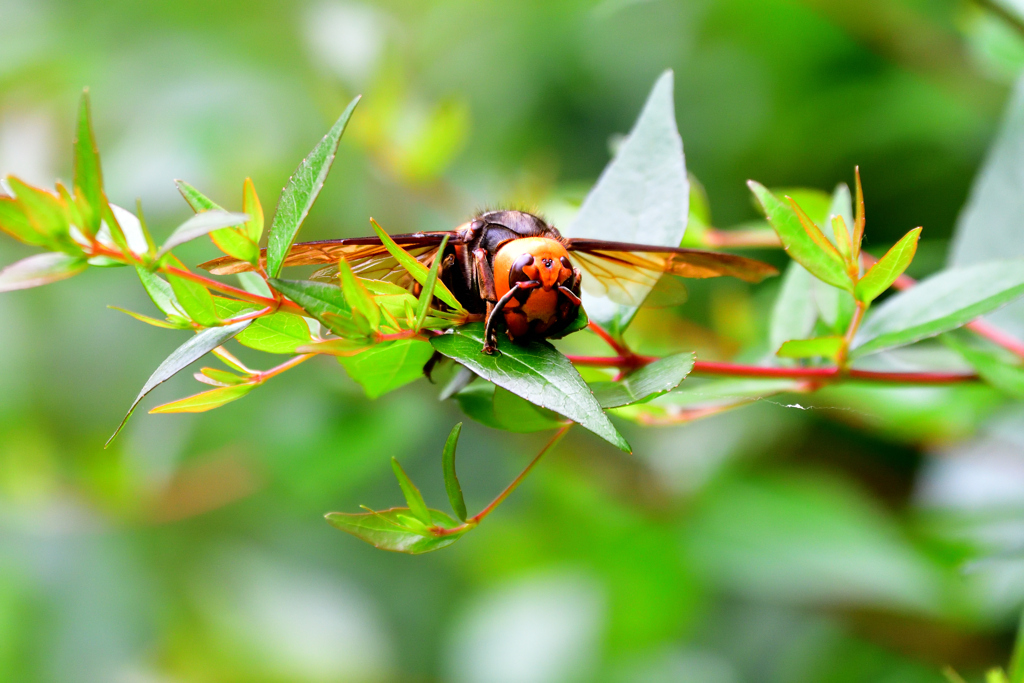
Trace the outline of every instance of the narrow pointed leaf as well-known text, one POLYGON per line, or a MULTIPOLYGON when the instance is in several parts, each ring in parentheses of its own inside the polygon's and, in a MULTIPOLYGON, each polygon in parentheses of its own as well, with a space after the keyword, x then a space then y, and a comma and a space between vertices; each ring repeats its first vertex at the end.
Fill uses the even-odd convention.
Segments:
POLYGON ((226 326, 211 328, 202 331, 192 337, 178 348, 162 362, 146 382, 119 425, 106 443, 107 447, 121 430, 134 411, 140 401, 157 386, 166 381, 186 367, 233 337, 250 325, 252 321, 248 320, 226 326))
POLYGON ((764 187, 755 181, 748 181, 748 185, 760 204, 773 228, 779 236, 787 253, 817 278, 836 287, 852 292, 855 287, 841 259, 837 261, 819 247, 805 230, 796 214, 787 206, 764 187))
POLYGON ((856 284, 855 295, 858 300, 865 303, 869 303, 889 288, 903 273, 913 260, 917 247, 922 228, 918 227, 910 231, 885 254, 856 284))
MULTIPOLYGON (((214 230, 209 233, 211 239, 218 248, 228 255, 256 265, 259 257, 258 236, 254 239, 249 235, 249 226, 255 219, 252 214, 247 211, 243 201, 243 213, 251 217, 244 225, 237 227, 226 227, 214 230)), ((222 207, 211 200, 188 183, 182 180, 175 180, 179 191, 196 213, 211 211, 225 211, 222 207)), ((262 231, 262 210, 258 207, 258 199, 255 207, 260 211, 259 222, 262 231)), ((247 180, 246 189, 252 184, 247 180)))
POLYGON ((619 382, 601 382, 593 383, 589 386, 603 408, 615 408, 646 401, 675 389, 685 378, 693 368, 695 357, 691 351, 665 357, 640 369, 619 382))
POLYGON ((197 374, 205 377, 212 381, 224 386, 232 386, 245 383, 249 376, 241 376, 229 371, 214 368, 204 367, 197 374))
POLYGON ((865 226, 865 205, 862 185, 858 165, 855 169, 855 214, 854 229, 852 241, 853 252, 855 258, 859 258, 865 226))
POLYGON ((218 325, 222 322, 215 312, 213 296, 207 288, 202 285, 168 273, 168 280, 178 302, 190 319, 201 325, 209 327, 218 325))
POLYGON ((209 411, 241 398, 246 395, 258 385, 255 384, 240 384, 232 386, 220 387, 150 409, 150 414, 179 413, 200 413, 209 411))
POLYGON ((253 183, 250 178, 246 178, 243 188, 243 212, 250 216, 250 220, 245 223, 245 231, 252 243, 258 245, 263 233, 264 227, 264 213, 253 183))
POLYGON ((842 215, 837 214, 831 217, 831 221, 833 232, 836 242, 836 246, 840 254, 845 261, 850 262, 853 257, 853 251, 850 234, 842 215))
POLYGON ((338 274, 340 284, 346 300, 351 308, 360 312, 368 322, 371 330, 375 331, 379 330, 380 322, 380 310, 370 294, 355 276, 346 260, 342 258, 339 262, 338 274))
POLYGON ((299 230, 321 189, 335 157, 338 146, 352 113, 360 98, 356 96, 350 103, 331 129, 300 164, 282 191, 268 237, 267 250, 267 272, 270 277, 277 277, 299 230))
POLYGON ((107 308, 121 312, 135 319, 153 326, 168 329, 186 329, 191 326, 188 321, 183 319, 184 324, 180 324, 164 320, 157 319, 116 306, 111 305, 107 308))
POLYGON ((455 462, 457 446, 462 427, 461 421, 453 427, 446 441, 443 451, 443 469, 445 486, 448 497, 453 510, 461 521, 465 522, 468 515, 463 493, 456 472, 455 462))
POLYGON ((34 246, 43 246, 48 243, 48 239, 34 228, 32 223, 16 200, 12 198, 0 196, 0 229, 22 242, 34 246))
POLYGON ((836 247, 824 234, 818 226, 797 203, 792 197, 787 196, 786 198, 801 224, 807 234, 812 240, 827 257, 838 264, 843 264, 843 259, 836 247))
POLYGON ((885 301, 866 318, 854 341, 851 358, 912 343, 962 326, 976 318, 997 309, 1024 294, 1024 259, 985 262, 969 267, 945 270, 922 281, 912 288, 894 295, 885 301))
POLYGON ((415 322, 413 329, 418 330, 422 328, 432 301, 437 282, 439 267, 449 239, 446 235, 442 240, 433 262, 426 281, 422 289, 417 305, 415 322))
POLYGON ((0 270, 0 292, 32 288, 69 278, 85 270, 88 265, 84 258, 73 256, 60 252, 52 252, 33 255, 12 264, 0 270))
POLYGON ((410 510, 419 521, 428 527, 432 524, 431 516, 420 491, 413 483, 394 456, 391 461, 393 471, 397 479, 410 510))
POLYGON ((30 185, 13 176, 9 176, 6 181, 15 195, 17 205, 36 231, 46 239, 46 243, 51 245, 60 238, 68 235, 70 229, 69 216, 62 200, 50 192, 30 185))
POLYGON ((181 316, 185 315, 184 309, 177 300, 170 284, 154 273, 148 271, 140 266, 136 266, 136 270, 145 290, 155 304, 165 315, 170 316, 174 315, 181 316))
MULTIPOLYGON (((395 508, 388 510, 353 514, 336 512, 324 516, 330 524, 380 549, 409 554, 419 554, 436 550, 452 544, 463 535, 465 531, 443 535, 422 535, 408 528, 402 523, 401 518, 406 517, 410 511, 406 508, 395 508)), ((430 509, 431 526, 450 529, 460 526, 457 522, 441 511, 430 509)))
MULTIPOLYGON (((371 218, 371 225, 382 241, 383 245, 398 262, 421 286, 425 286, 429 275, 428 269, 414 257, 397 244, 384 229, 371 218)), ((457 311, 463 311, 462 305, 441 281, 436 280, 434 295, 457 311)))
POLYGON ((98 232, 103 215, 103 208, 107 201, 104 193, 100 160, 92 124, 89 94, 87 89, 82 92, 74 142, 74 186, 83 197, 85 205, 84 216, 86 223, 83 227, 94 235, 98 232))
POLYGON ((177 228, 168 238, 157 252, 157 258, 161 257, 172 249, 196 238, 216 230, 245 223, 249 218, 248 214, 228 212, 217 210, 209 210, 195 215, 177 228))
POLYGON ((623 450, 629 452, 629 445, 613 426, 594 395, 567 358, 547 342, 535 341, 520 345, 511 342, 499 335, 497 352, 490 355, 481 352, 484 343, 483 324, 475 323, 458 328, 452 333, 433 337, 430 342, 436 350, 469 368, 478 375, 535 404, 558 413, 574 421, 623 450))

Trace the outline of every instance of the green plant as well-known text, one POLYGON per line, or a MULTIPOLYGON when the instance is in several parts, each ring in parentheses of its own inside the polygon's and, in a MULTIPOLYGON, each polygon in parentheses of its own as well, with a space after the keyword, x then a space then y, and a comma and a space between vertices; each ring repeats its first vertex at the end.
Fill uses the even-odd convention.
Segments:
POLYGON ((496 500, 475 516, 468 516, 454 468, 460 424, 453 429, 442 454, 445 485, 456 519, 430 508, 396 461, 392 463, 408 507, 326 516, 332 524, 380 548, 414 554, 440 549, 476 527, 576 423, 624 451, 631 450, 608 414, 647 425, 688 421, 775 394, 808 394, 839 383, 878 383, 903 386, 985 381, 1013 396, 1024 395, 1024 344, 977 318, 1024 294, 1024 260, 1004 260, 942 271, 917 284, 903 274, 914 258, 921 228, 912 230, 876 261, 861 250, 866 220, 860 177, 856 175, 855 202, 844 184, 829 197, 807 191, 782 198, 754 181, 748 183, 768 223, 741 233, 714 230, 699 203, 688 203, 691 190, 674 118, 671 73, 659 79, 636 125, 566 232, 671 245, 781 246, 790 258, 774 307, 765 360, 755 364, 707 361, 687 352, 658 357, 636 353, 623 338, 637 310, 589 293, 583 301, 590 318, 577 321, 613 350, 607 357, 564 354, 548 341, 517 345, 502 339, 497 355, 480 354, 483 331, 438 278, 438 260, 428 269, 372 223, 388 251, 418 284, 419 295, 392 283, 361 278, 341 259, 336 283, 281 278, 283 263, 324 181, 358 98, 354 100, 290 178, 266 236, 265 260, 259 256, 265 217, 253 183, 245 180, 240 213, 230 213, 184 181, 177 187, 196 214, 157 245, 138 206, 136 215, 107 202, 86 93, 82 98, 75 141, 73 186, 50 192, 8 176, 0 203, 0 228, 15 238, 44 251, 0 270, 0 291, 33 287, 78 275, 90 267, 132 267, 163 318, 123 311, 146 324, 195 332, 147 380, 113 436, 152 389, 209 353, 226 367, 200 369, 195 379, 213 388, 150 410, 155 413, 204 412, 242 398, 270 379, 316 356, 333 356, 372 398, 419 379, 435 353, 453 361, 454 375, 441 395, 454 398, 468 416, 493 428, 514 431, 555 431, 555 436, 496 500), (939 336, 978 371, 864 369, 854 366, 860 358, 939 336), (252 263, 256 272, 240 274, 238 286, 192 272, 174 255, 174 248, 207 234, 222 253, 252 263), (289 358, 268 370, 251 370, 224 347, 230 340, 256 350, 289 358), (691 375, 717 378, 692 387, 682 381, 691 375), (688 209, 699 229, 684 237, 688 209), (875 307, 874 302, 890 288, 900 290, 875 307), (615 369, 614 378, 598 374, 597 368, 615 369), (643 206, 628 199, 646 196, 643 206))

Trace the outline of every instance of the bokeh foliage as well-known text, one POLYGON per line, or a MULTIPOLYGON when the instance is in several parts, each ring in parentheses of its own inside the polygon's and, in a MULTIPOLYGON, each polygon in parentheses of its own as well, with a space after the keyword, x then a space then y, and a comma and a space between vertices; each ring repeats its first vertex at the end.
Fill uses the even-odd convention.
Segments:
MULTIPOLYGON (((4 511, 0 595, 0 670, 15 680, 101 680, 137 676, 192 680, 374 680, 427 675, 468 681, 526 666, 523 680, 939 680, 948 663, 968 678, 1007 659, 1020 601, 1014 485, 1021 439, 1012 401, 985 385, 916 389, 845 386, 823 391, 802 411, 767 401, 682 428, 624 430, 637 455, 626 458, 588 435, 573 433, 482 532, 436 555, 413 559, 372 552, 315 521, 324 510, 398 504, 386 461, 397 455, 431 500, 445 498, 436 460, 456 413, 424 385, 403 389, 371 404, 339 373, 299 367, 272 392, 258 392, 208 417, 138 418, 109 452, 99 447, 128 397, 176 342, 111 311, 97 321, 99 300, 143 311, 145 297, 112 269, 0 300, 0 454, 4 511)), ((940 269, 959 209, 997 123, 1022 52, 1009 22, 966 3, 727 3, 459 3, 302 6, 112 2, 58 5, 5 3, 0 28, 0 170, 42 185, 73 174, 66 158, 74 98, 84 81, 103 105, 97 120, 112 201, 130 207, 140 195, 150 224, 168 230, 190 216, 169 179, 182 176, 214 197, 236 197, 238 179, 252 174, 257 187, 276 188, 357 91, 366 105, 302 236, 362 235, 368 214, 390 227, 449 228, 482 203, 519 202, 541 208, 559 224, 608 160, 609 137, 628 130, 650 84, 666 65, 677 70, 676 106, 689 166, 706 188, 716 227, 757 219, 742 181, 831 188, 859 162, 872 203, 868 249, 893 244, 914 224, 926 227, 912 276, 940 269)), ((631 329, 634 346, 649 353, 697 350, 702 357, 760 356, 775 291, 696 285, 680 315, 641 311, 631 329)), ((543 443, 466 423, 459 451, 460 476, 472 510, 486 503, 543 443)), ((0 247, 5 264, 29 253, 5 240, 0 247)), ((689 379, 686 391, 727 392, 724 388, 689 379)), ((937 346, 929 359, 899 358, 911 366, 950 357, 937 346)))

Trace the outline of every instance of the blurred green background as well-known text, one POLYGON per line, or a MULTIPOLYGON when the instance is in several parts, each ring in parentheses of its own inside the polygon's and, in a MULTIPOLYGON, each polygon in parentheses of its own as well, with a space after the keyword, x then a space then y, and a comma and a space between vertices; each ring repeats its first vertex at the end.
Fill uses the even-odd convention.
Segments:
MULTIPOLYGON (((250 681, 659 682, 791 682, 940 681, 946 664, 971 681, 1008 659, 1024 592, 1024 418, 984 385, 915 389, 844 387, 817 395, 811 408, 769 399, 689 425, 659 428, 622 427, 636 454, 627 457, 581 430, 571 435, 484 525, 447 550, 416 558, 380 552, 326 525, 324 512, 401 503, 387 460, 396 455, 437 507, 444 498, 439 456, 448 429, 463 417, 424 380, 372 402, 326 357, 296 369, 241 401, 204 416, 137 416, 110 450, 101 447, 146 377, 185 335, 147 327, 103 307, 108 303, 151 313, 141 286, 127 270, 94 270, 74 280, 0 297, 0 681, 139 683, 250 681)), ((743 181, 830 190, 861 164, 868 204, 867 248, 883 248, 916 224, 926 227, 915 276, 941 267, 949 237, 1024 59, 1024 44, 1009 19, 967 0, 605 0, 302 2, 0 0, 0 171, 45 186, 70 175, 70 140, 77 97, 89 85, 110 199, 130 208, 139 197, 158 235, 192 215, 171 181, 183 177, 232 210, 240 207, 242 180, 251 175, 270 214, 278 189, 355 93, 365 94, 303 238, 366 235, 371 214, 392 232, 453 227, 482 207, 513 203, 564 216, 596 180, 618 136, 628 131, 658 73, 675 69, 677 115, 690 171, 703 182, 720 228, 756 218, 743 181)), ((632 334, 660 350, 698 348, 704 358, 728 358, 762 337, 777 283, 760 287, 698 282, 677 315, 641 315, 632 334)), ((459 451, 460 474, 471 510, 485 505, 542 445, 545 435, 509 435, 467 421, 459 451)), ((191 393, 195 383, 182 372, 146 406, 191 393)), ((211 258, 214 248, 199 240, 181 252, 187 263, 211 258)), ((7 238, 0 241, 0 264, 29 253, 7 238)))

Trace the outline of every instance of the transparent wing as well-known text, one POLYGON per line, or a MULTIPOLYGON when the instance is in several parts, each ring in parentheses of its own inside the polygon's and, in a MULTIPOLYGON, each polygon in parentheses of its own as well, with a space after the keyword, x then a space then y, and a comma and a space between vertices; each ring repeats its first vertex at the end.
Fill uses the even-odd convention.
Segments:
POLYGON ((581 284, 589 294, 606 297, 612 301, 624 305, 639 306, 650 291, 658 286, 659 281, 665 273, 686 278, 705 278, 723 276, 733 276, 749 282, 757 282, 778 272, 773 266, 759 261, 729 254, 688 249, 584 239, 568 240, 567 248, 572 258, 585 274, 581 284))

